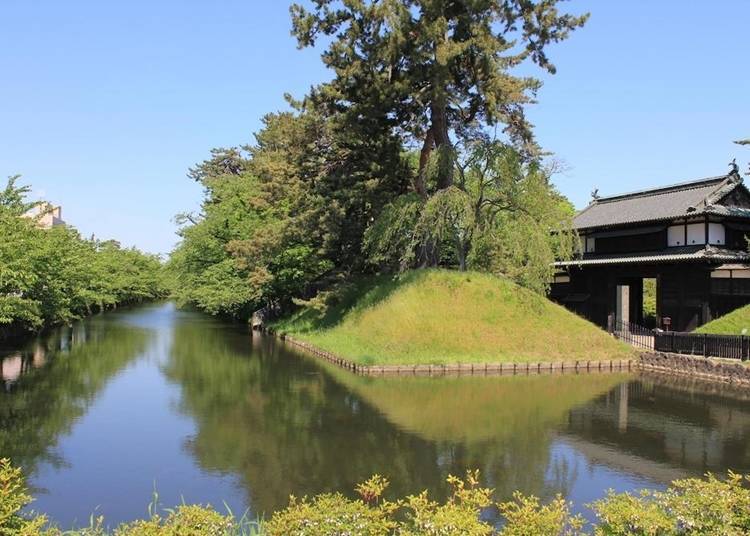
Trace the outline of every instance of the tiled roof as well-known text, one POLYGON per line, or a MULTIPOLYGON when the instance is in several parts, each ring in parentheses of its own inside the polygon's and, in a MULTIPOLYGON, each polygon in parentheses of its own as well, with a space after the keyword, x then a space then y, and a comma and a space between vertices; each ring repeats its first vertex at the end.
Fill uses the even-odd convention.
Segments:
MULTIPOLYGON (((667 220, 706 213, 718 214, 731 208, 718 206, 714 204, 740 185, 742 181, 736 174, 725 175, 663 187, 595 199, 590 205, 577 214, 574 220, 574 227, 579 230, 625 224, 667 220)), ((740 210, 746 213, 746 208, 740 210)))
POLYGON ((699 261, 736 262, 750 262, 750 254, 742 251, 724 249, 711 246, 693 246, 691 247, 674 247, 657 252, 649 253, 611 255, 593 255, 587 258, 577 259, 569 261, 559 261, 554 263, 555 267, 585 266, 642 263, 653 263, 699 261))

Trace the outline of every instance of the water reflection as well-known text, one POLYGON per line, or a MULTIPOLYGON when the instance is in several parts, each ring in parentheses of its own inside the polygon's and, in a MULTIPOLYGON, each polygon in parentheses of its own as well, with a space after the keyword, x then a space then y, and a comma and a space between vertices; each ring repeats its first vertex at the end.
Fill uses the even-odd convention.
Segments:
POLYGON ((93 321, 59 329, 46 336, 37 338, 18 350, 0 352, 0 373, 4 388, 0 394, 0 456, 9 458, 32 474, 39 462, 47 462, 57 466, 65 465, 65 460, 54 450, 58 437, 69 432, 72 425, 87 412, 109 379, 147 347, 149 332, 134 327, 93 321))
POLYGON ((451 456, 439 456, 435 461, 436 470, 442 476, 463 471, 467 467, 481 468, 488 485, 496 489, 498 499, 507 499, 518 489, 544 497, 550 497, 557 493, 568 494, 576 475, 568 459, 549 459, 550 444, 559 428, 564 425, 571 409, 609 391, 629 378, 623 374, 559 375, 488 377, 453 377, 439 378, 417 377, 378 378, 355 376, 326 364, 329 373, 387 417, 388 421, 403 430, 420 436, 451 456))
POLYGON ((31 373, 34 369, 39 368, 46 363, 48 354, 68 351, 72 345, 79 345, 85 343, 87 339, 87 325, 79 324, 73 328, 66 326, 60 328, 45 336, 37 337, 20 349, 6 348, 0 347, 0 379, 5 390, 9 390, 22 375, 31 373))
POLYGON ((35 507, 48 512, 65 527, 84 519, 96 508, 114 523, 142 516, 155 484, 166 506, 181 501, 227 503, 237 512, 249 507, 252 515, 267 513, 285 505, 290 494, 302 495, 334 490, 350 493, 354 485, 377 471, 391 479, 393 496, 427 490, 439 498, 447 495, 445 476, 477 467, 501 500, 517 489, 544 497, 559 492, 580 503, 597 498, 609 487, 620 490, 663 485, 675 478, 731 469, 750 472, 748 393, 686 380, 612 374, 513 377, 397 378, 362 378, 302 355, 264 336, 251 337, 247 329, 163 305, 105 315, 49 334, 20 349, 10 349, 0 354, 0 370, 4 388, 0 393, 0 456, 9 456, 31 473, 33 484, 41 491, 35 507))
POLYGON ((590 403, 571 411, 566 433, 576 448, 587 453, 588 457, 627 472, 636 472, 663 484, 677 478, 702 475, 708 472, 723 472, 730 468, 736 471, 750 473, 750 410, 747 403, 750 393, 729 387, 692 380, 651 374, 640 376, 638 380, 623 385, 604 396, 594 399, 590 403), (624 406, 627 412, 626 419, 622 419, 624 406))
POLYGON ((239 474, 249 493, 253 512, 270 512, 286 504, 290 494, 303 495, 328 490, 351 491, 356 483, 376 472, 390 475, 396 491, 403 492, 426 488, 442 489, 442 472, 436 470, 435 461, 442 454, 435 444, 393 427, 379 412, 319 368, 317 364, 293 354, 266 338, 252 338, 252 359, 242 359, 251 346, 247 336, 230 336, 223 330, 209 330, 198 333, 185 324, 175 329, 174 345, 164 373, 181 387, 180 410, 196 420, 196 434, 185 445, 205 470, 239 474))

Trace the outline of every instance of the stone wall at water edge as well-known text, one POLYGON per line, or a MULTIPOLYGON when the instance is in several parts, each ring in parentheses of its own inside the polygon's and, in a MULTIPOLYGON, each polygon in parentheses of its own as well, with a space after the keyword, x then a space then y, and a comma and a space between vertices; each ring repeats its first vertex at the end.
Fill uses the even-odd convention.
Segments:
POLYGON ((460 374, 480 375, 487 374, 507 374, 512 375, 523 374, 605 372, 650 371, 671 375, 686 376, 711 382, 721 382, 731 384, 740 389, 750 389, 750 366, 738 361, 658 352, 650 352, 642 353, 637 360, 601 360, 561 362, 482 364, 428 365, 399 365, 383 366, 358 364, 319 348, 313 345, 266 327, 255 328, 274 336, 314 356, 325 360, 358 374, 369 375, 408 374, 431 375, 460 374))
POLYGON ((673 374, 688 375, 714 381, 720 381, 750 387, 750 367, 741 362, 715 358, 708 358, 686 355, 654 352, 640 354, 639 368, 673 374))
POLYGON ((361 375, 426 375, 430 376, 451 375, 519 375, 557 373, 590 373, 623 372, 634 370, 637 366, 637 361, 629 359, 617 360, 584 360, 551 362, 470 363, 421 365, 367 365, 359 364, 317 347, 310 343, 295 338, 287 334, 277 332, 271 328, 261 327, 256 329, 271 335, 314 356, 361 375))

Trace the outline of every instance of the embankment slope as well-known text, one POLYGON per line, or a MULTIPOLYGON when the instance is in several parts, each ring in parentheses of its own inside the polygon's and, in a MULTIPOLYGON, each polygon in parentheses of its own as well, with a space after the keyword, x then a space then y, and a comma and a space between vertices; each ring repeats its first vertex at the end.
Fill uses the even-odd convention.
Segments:
POLYGON ((606 359, 626 359, 634 356, 633 351, 592 324, 554 303, 503 278, 472 272, 464 273, 441 270, 420 270, 407 273, 397 278, 382 276, 357 282, 323 313, 307 306, 292 316, 274 323, 273 328, 279 332, 289 334, 356 363, 370 365, 396 365, 562 361, 606 359))
POLYGON ((746 330, 745 334, 750 334, 750 305, 748 305, 737 309, 706 324, 698 328, 695 332, 702 333, 708 333, 734 335, 738 335, 743 334, 743 329, 746 330))

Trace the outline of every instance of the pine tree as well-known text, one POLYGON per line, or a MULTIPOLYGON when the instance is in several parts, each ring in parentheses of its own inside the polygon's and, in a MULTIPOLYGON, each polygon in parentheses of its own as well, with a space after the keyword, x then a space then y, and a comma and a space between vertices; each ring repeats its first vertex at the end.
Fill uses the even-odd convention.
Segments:
POLYGON ((513 74, 514 68, 529 60, 552 74, 556 71, 546 52, 548 45, 566 39, 571 31, 583 25, 588 17, 562 14, 557 9, 558 0, 316 0, 312 12, 297 4, 292 5, 293 32, 300 47, 313 46, 320 35, 334 36, 322 56, 324 63, 335 72, 335 79, 313 90, 310 99, 328 106, 331 111, 345 112, 365 122, 369 118, 389 122, 410 141, 420 144, 419 170, 412 187, 424 199, 433 190, 448 188, 453 182, 455 157, 452 138, 467 136, 487 126, 500 125, 524 155, 538 151, 523 108, 533 100, 541 84, 537 79, 513 74), (428 170, 434 162, 434 185, 428 184, 428 170))

